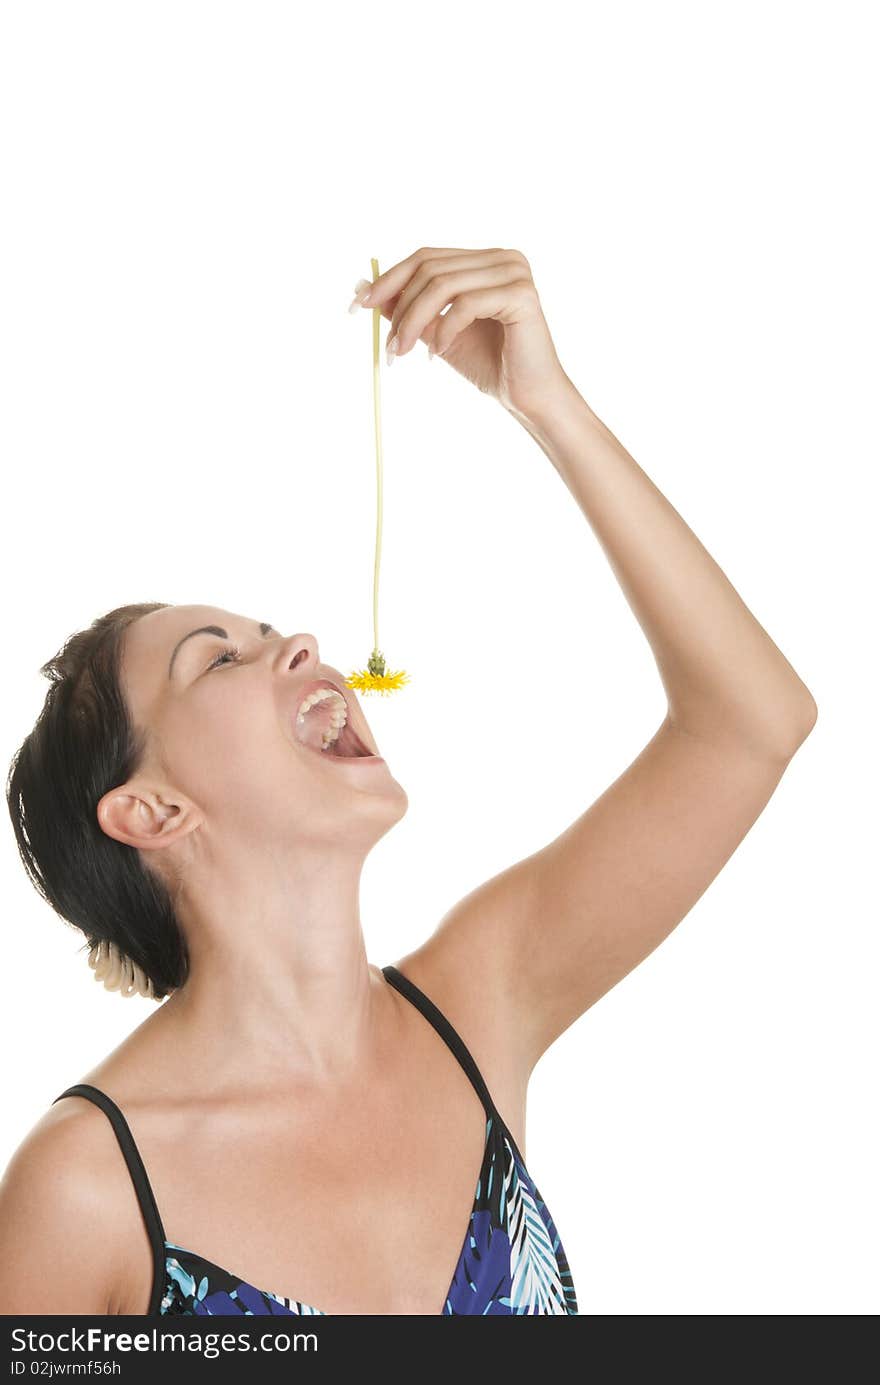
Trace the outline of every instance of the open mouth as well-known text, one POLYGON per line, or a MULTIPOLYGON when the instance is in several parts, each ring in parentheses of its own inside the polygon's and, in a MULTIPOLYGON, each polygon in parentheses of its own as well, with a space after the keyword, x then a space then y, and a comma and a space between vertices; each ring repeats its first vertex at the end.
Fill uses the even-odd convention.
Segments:
POLYGON ((302 701, 294 717, 294 737, 301 746, 327 758, 338 759, 376 758, 372 750, 364 744, 352 725, 347 703, 342 693, 331 684, 327 683, 316 689, 302 701))

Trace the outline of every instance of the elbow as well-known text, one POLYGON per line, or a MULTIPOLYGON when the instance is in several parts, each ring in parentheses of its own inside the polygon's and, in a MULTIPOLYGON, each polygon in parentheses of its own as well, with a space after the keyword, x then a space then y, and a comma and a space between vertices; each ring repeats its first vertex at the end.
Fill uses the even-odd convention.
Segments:
POLYGON ((817 704, 808 689, 804 688, 804 693, 802 709, 792 721, 791 732, 783 751, 786 759, 794 755, 810 734, 814 728, 818 717, 818 709, 817 704))
MULTIPOLYGON (((784 764, 791 759, 812 731, 818 718, 817 704, 806 686, 801 683, 795 688, 789 687, 782 693, 771 699, 764 697, 760 706, 750 705, 746 711, 729 703, 704 709, 699 719, 679 716, 670 704, 666 720, 704 741, 740 748, 743 752, 784 764)), ((751 704, 757 700, 753 694, 751 704)))
POLYGON ((808 703, 807 722, 805 736, 808 735, 815 725, 818 718, 818 707, 816 702, 812 695, 807 692, 808 703))
POLYGON ((784 764, 791 760, 813 730, 818 716, 817 704, 808 690, 802 684, 797 696, 774 708, 772 718, 767 711, 761 726, 755 726, 746 738, 753 748, 761 749, 774 760, 784 764))

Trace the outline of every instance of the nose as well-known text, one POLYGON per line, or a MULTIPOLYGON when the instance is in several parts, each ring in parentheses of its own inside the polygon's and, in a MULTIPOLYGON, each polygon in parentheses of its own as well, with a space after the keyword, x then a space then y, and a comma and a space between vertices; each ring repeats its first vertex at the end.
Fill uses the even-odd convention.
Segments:
POLYGON ((283 642, 279 658, 279 665, 282 669, 303 671, 311 665, 312 669, 318 665, 319 657, 317 642, 312 635, 300 633, 283 642))

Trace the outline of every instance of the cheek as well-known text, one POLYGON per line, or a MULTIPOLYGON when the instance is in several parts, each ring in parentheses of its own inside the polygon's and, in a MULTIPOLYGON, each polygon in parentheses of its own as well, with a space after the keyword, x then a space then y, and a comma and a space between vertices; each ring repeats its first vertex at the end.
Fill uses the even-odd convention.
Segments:
POLYGON ((168 731, 167 754, 181 788, 203 803, 222 801, 229 793, 241 798, 264 794, 270 785, 290 777, 295 751, 285 740, 282 729, 272 707, 259 706, 258 699, 204 698, 168 731))

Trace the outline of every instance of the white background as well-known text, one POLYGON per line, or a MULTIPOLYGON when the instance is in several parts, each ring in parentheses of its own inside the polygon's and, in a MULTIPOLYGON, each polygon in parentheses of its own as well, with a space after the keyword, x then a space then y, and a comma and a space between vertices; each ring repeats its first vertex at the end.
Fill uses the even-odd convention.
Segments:
MULTIPOLYGON (((564 1034, 539 1063, 530 1089, 527 1162, 561 1230, 583 1314, 863 1314, 877 1311, 876 1090, 877 903, 875 490, 877 463, 876 68, 868 5, 795 3, 314 7, 261 3, 76 4, 7 4, 2 11, 2 571, 4 649, 0 738, 4 767, 35 719, 48 686, 37 670, 73 630, 126 601, 206 602, 318 638, 322 659, 344 670, 362 666, 371 648, 375 509, 370 314, 346 315, 355 282, 425 246, 514 246, 527 254, 561 361, 582 394, 686 519, 814 694, 820 720, 744 843, 670 939, 564 1034)), ((540 449, 508 414, 419 347, 381 374, 386 483, 379 644, 414 681, 393 699, 361 698, 378 743, 411 800, 408 814, 367 859, 361 906, 370 959, 381 966, 415 947, 458 897, 559 834, 639 753, 666 711, 652 653, 581 511, 540 449), (578 732, 567 742, 562 705, 578 704, 578 732)), ((0 1041, 5 1056, 0 1167, 49 1104, 151 1012, 94 984, 79 934, 59 920, 30 887, 8 826, 0 835, 4 972, 0 1041)))

